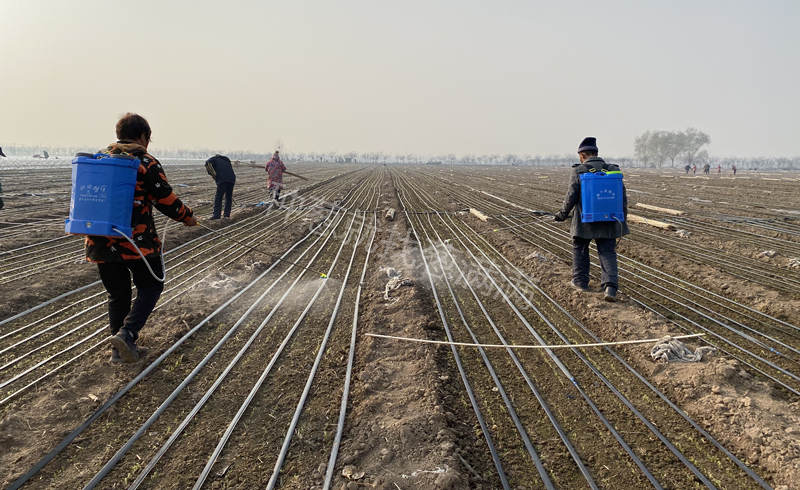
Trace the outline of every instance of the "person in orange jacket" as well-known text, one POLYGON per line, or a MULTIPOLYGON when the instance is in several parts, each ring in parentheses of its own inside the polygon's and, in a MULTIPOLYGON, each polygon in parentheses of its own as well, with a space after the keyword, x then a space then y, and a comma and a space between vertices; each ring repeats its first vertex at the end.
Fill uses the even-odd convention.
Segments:
POLYGON ((108 154, 134 156, 140 160, 134 194, 134 202, 131 220, 133 231, 132 239, 136 243, 144 258, 139 255, 139 251, 123 237, 87 236, 85 240, 86 260, 97 264, 101 280, 108 293, 108 311, 112 362, 137 362, 142 354, 136 343, 141 329, 152 312, 163 290, 163 282, 153 275, 163 276, 161 253, 161 242, 157 234, 153 217, 153 206, 173 220, 192 226, 197 224, 192 211, 174 194, 161 165, 147 150, 151 135, 151 129, 146 119, 137 114, 127 113, 116 124, 117 141, 101 152, 108 154), (137 289, 137 296, 131 308, 131 278, 137 289))

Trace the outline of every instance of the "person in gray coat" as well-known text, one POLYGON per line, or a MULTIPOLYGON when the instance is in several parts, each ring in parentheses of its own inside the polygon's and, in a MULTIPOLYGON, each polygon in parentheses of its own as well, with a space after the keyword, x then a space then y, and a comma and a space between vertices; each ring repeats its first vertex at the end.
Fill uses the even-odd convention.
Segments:
POLYGON ((224 155, 217 154, 207 160, 205 166, 207 171, 215 180, 217 187, 214 203, 213 213, 211 219, 220 219, 223 197, 225 198, 224 217, 229 219, 232 205, 232 196, 236 178, 230 159, 224 155))
POLYGON ((604 292, 604 299, 611 302, 616 301, 618 288, 618 273, 616 249, 616 239, 629 233, 627 222, 627 195, 623 183, 623 209, 625 221, 592 222, 584 223, 581 218, 581 190, 580 174, 595 171, 619 171, 619 166, 607 163, 599 156, 595 137, 587 137, 581 143, 578 149, 580 163, 573 165, 567 194, 560 211, 553 216, 556 221, 564 221, 574 208, 574 215, 571 222, 570 230, 573 240, 573 278, 570 285, 582 291, 588 291, 590 266, 589 249, 592 238, 596 242, 602 272, 601 277, 601 286, 604 292))

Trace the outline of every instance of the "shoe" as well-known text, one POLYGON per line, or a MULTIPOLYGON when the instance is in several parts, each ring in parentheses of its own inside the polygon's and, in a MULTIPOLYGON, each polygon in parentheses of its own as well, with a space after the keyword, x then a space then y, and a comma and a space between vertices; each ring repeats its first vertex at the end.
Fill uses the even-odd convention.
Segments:
POLYGON ((126 330, 122 329, 115 335, 109 338, 112 347, 116 349, 121 360, 125 363, 132 363, 136 362, 140 359, 141 355, 139 350, 126 330))
POLYGON ((589 292, 590 290, 587 285, 583 285, 575 282, 575 280, 571 280, 569 284, 575 289, 576 289, 582 292, 589 292))
POLYGON ((112 347, 111 351, 110 362, 113 364, 117 364, 122 362, 122 361, 119 355, 119 351, 114 347, 112 347))
POLYGON ((221 218, 217 216, 218 217, 216 217, 213 216, 208 219, 213 220, 218 220, 221 218))
POLYGON ((605 289, 604 296, 604 300, 610 302, 616 302, 617 300, 617 288, 616 288, 612 286, 607 286, 605 289))

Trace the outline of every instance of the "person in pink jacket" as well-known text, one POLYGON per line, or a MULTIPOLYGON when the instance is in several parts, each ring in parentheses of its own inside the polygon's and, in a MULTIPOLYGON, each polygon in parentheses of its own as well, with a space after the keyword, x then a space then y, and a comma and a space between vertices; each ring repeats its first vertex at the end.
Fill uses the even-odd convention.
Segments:
POLYGON ((286 172, 286 167, 280 158, 279 151, 275 151, 273 157, 267 164, 265 169, 268 174, 268 189, 272 197, 275 201, 279 201, 279 195, 283 185, 282 179, 284 170, 286 172))

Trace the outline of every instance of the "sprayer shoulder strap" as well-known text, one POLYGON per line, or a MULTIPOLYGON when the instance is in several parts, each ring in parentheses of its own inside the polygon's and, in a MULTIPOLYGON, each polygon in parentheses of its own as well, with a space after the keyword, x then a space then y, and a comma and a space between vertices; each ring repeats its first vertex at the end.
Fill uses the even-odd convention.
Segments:
POLYGON ((216 172, 212 163, 210 159, 205 162, 205 167, 208 174, 213 177, 216 177, 216 172))

